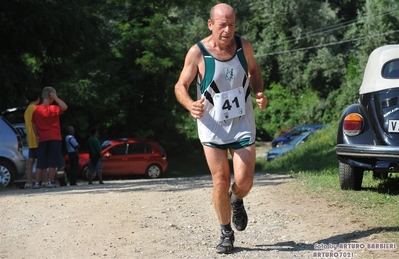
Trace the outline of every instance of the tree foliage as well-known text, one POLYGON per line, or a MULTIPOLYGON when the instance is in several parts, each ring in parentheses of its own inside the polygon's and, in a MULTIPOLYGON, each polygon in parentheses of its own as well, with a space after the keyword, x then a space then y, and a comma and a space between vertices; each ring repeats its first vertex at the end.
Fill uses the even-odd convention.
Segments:
MULTIPOLYGON (((211 0, 194 1, 172 0, 168 1, 142 0, 42 0, 2 0, 0 4, 0 44, 1 110, 15 106, 26 105, 25 94, 28 88, 52 85, 69 107, 62 119, 63 128, 72 123, 82 138, 86 137, 90 126, 99 126, 102 138, 117 137, 139 137, 159 140, 169 151, 183 144, 182 140, 197 139, 196 123, 175 99, 173 88, 181 70, 187 50, 194 44, 209 34, 207 23, 210 8, 219 1, 211 0)), ((233 0, 229 2, 237 10, 237 34, 250 40, 254 47, 255 55, 261 67, 269 102, 268 108, 262 112, 256 109, 258 139, 269 140, 277 135, 280 130, 307 123, 329 123, 338 119, 343 108, 356 100, 365 65, 372 50, 380 45, 398 43, 399 11, 396 0, 331 0, 327 1, 307 0, 290 1, 276 0, 258 0, 244 1, 233 0)), ((196 97, 194 82, 189 93, 196 97)))

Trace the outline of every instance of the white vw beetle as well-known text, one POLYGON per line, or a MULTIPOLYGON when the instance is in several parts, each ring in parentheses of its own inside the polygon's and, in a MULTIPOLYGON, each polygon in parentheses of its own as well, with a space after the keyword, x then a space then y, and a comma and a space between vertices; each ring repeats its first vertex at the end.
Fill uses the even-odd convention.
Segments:
POLYGON ((374 177, 387 177, 389 172, 399 172, 399 45, 387 45, 375 49, 370 56, 365 71, 362 84, 359 91, 359 98, 358 103, 348 106, 342 114, 339 124, 337 139, 336 153, 339 161, 340 181, 341 189, 360 190, 362 185, 363 173, 366 169, 372 171, 374 177))

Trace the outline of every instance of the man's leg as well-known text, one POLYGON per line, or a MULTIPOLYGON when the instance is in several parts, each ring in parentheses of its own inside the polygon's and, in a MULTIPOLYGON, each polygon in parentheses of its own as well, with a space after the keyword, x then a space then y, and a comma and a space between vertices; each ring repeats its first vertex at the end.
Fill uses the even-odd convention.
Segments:
POLYGON ((229 192, 230 186, 230 167, 228 161, 227 154, 227 150, 223 150, 206 146, 204 146, 204 151, 207 162, 212 176, 213 184, 213 191, 212 196, 214 208, 220 223, 224 225, 229 223, 231 219, 231 213, 229 192))
POLYGON ((47 166, 45 158, 46 158, 46 148, 47 143, 45 142, 39 142, 37 150, 37 158, 36 171, 35 180, 36 182, 33 188, 38 189, 36 188, 40 188, 40 183, 42 180, 42 183, 47 183, 47 170, 46 168, 47 166))
POLYGON ((35 158, 29 158, 27 168, 27 184, 26 182, 25 187, 26 189, 34 187, 32 185, 33 166, 36 160, 35 158))
POLYGON ((103 183, 102 172, 102 159, 99 159, 97 163, 96 168, 99 180, 99 184, 105 184, 103 183))
POLYGON ((93 161, 91 160, 89 160, 89 175, 87 176, 88 178, 88 184, 92 184, 92 178, 91 178, 95 171, 94 166, 96 165, 93 165, 93 161))
POLYGON ((56 168, 53 167, 49 167, 49 177, 48 181, 52 182, 54 181, 56 172, 56 168))
POLYGON ((77 153, 74 153, 70 155, 70 173, 69 177, 70 185, 76 185, 77 180, 77 176, 79 163, 79 158, 77 153))
POLYGON ((50 140, 48 141, 47 142, 47 146, 45 159, 47 160, 48 168, 48 178, 47 187, 52 188, 54 188, 53 183, 55 179, 56 173, 57 168, 61 168, 63 163, 62 162, 62 155, 61 150, 62 142, 59 140, 50 140))
POLYGON ((40 188, 40 183, 42 175, 42 171, 45 171, 36 167, 35 178, 35 183, 32 188, 36 189, 40 188))
POLYGON ((231 205, 233 213, 232 221, 234 225, 237 230, 242 231, 246 229, 248 221, 248 217, 244 206, 243 199, 248 194, 251 189, 253 185, 254 172, 255 166, 256 157, 255 150, 255 144, 251 145, 251 146, 235 150, 231 150, 231 154, 233 159, 234 175, 234 182, 232 186, 231 197, 231 205))
POLYGON ((233 150, 231 150, 231 155, 233 159, 234 177, 234 183, 232 187, 232 192, 235 196, 235 197, 239 199, 243 199, 248 194, 252 187, 253 183, 254 174, 256 158, 256 153, 255 144, 244 148, 233 150))
POLYGON ((212 195, 214 208, 220 223, 221 233, 219 242, 216 248, 216 252, 226 254, 233 252, 235 238, 234 237, 234 232, 231 227, 230 223, 231 219, 231 209, 229 192, 230 186, 230 168, 227 156, 227 150, 223 150, 204 146, 204 150, 208 165, 211 172, 213 183, 213 191, 212 195))

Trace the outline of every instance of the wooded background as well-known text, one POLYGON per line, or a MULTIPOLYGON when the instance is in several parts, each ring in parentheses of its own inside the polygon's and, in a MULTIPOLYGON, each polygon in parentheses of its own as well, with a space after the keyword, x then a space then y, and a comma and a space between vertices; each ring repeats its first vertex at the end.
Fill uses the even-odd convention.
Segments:
MULTIPOLYGON (((58 95, 70 107, 62 117, 62 127, 73 125, 79 138, 83 139, 88 136, 89 126, 99 126, 102 139, 124 137, 150 138, 161 142, 167 151, 176 149, 197 138, 196 123, 175 99, 173 89, 182 68, 186 52, 196 42, 209 35, 207 24, 210 8, 219 1, 203 0, 12 0, 0 0, 0 112, 11 107, 28 105, 25 96, 27 89, 54 86, 58 95)), ((397 0, 234 0, 227 2, 235 8, 237 15, 237 34, 252 42, 256 58, 261 68, 269 103, 265 111, 256 110, 258 140, 269 141, 281 131, 301 124, 330 123, 338 120, 343 109, 349 104, 357 102, 359 89, 367 59, 372 50, 382 45, 399 43, 399 4, 397 0)), ((195 97, 194 84, 191 88, 195 97)))

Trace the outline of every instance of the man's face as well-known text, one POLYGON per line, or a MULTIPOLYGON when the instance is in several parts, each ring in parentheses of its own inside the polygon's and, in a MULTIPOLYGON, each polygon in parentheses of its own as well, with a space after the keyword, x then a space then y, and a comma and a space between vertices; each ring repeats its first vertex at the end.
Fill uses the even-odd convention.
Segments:
POLYGON ((218 41, 227 43, 231 41, 233 39, 235 31, 235 16, 233 13, 228 15, 221 15, 220 13, 216 13, 213 20, 209 20, 208 22, 208 26, 214 36, 218 41))

